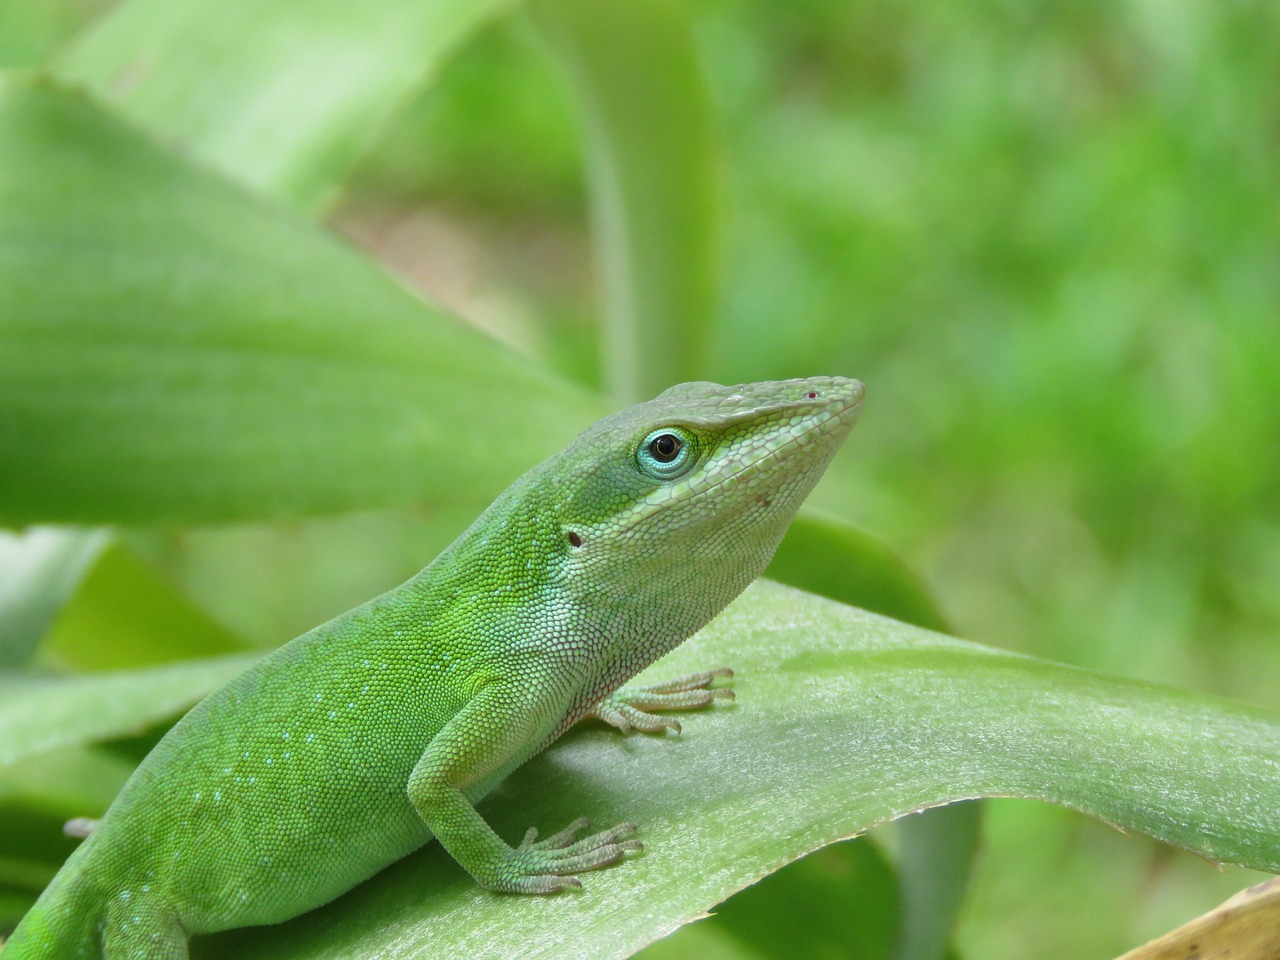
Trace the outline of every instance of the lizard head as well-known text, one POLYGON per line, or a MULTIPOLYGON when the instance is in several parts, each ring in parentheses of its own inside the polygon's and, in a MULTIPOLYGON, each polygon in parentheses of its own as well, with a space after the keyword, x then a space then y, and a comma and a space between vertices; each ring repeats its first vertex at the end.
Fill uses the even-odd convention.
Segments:
POLYGON ((548 465, 558 487, 556 518, 565 546, 562 582, 610 605, 680 596, 685 584, 696 581, 718 610, 763 571, 792 518, 852 428, 860 412, 864 388, 856 379, 826 377, 725 386, 702 382, 676 385, 654 398, 596 422, 548 465))

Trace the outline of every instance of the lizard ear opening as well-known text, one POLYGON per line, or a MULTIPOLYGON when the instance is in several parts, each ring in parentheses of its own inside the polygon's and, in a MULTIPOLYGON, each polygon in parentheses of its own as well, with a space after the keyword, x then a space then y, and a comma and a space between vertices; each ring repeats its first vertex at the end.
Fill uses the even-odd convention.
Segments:
POLYGON ((579 534, 575 531, 570 530, 567 535, 568 541, 572 547, 577 548, 581 547, 583 542, 579 534))

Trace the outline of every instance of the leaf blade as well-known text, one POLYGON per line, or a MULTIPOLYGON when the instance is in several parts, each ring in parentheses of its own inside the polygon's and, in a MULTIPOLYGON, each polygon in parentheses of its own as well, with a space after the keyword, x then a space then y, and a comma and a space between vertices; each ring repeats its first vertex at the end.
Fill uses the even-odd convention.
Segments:
POLYGON ((0 673, 0 771, 23 760, 64 747, 81 746, 131 734, 185 710, 210 691, 243 671, 260 656, 256 654, 220 657, 137 670, 66 677, 37 677, 20 673, 0 673))
POLYGON ((35 77, 0 80, 0 288, 7 302, 0 314, 0 444, 7 455, 0 477, 0 522, 190 522, 261 518, 451 500, 481 506, 527 466, 559 448, 601 409, 591 397, 417 301, 368 262, 320 231, 163 151, 83 98, 35 77), (501 424, 501 445, 486 433, 501 424))
POLYGON ((594 243, 600 268, 606 381, 614 398, 627 404, 652 396, 674 383, 702 379, 707 371, 718 290, 718 170, 710 96, 698 59, 687 14, 676 4, 659 0, 639 4, 616 0, 537 0, 529 5, 553 58, 566 77, 579 114, 590 192, 594 243))
POLYGON ((0 669, 17 667, 26 662, 109 540, 107 532, 43 528, 35 528, 20 534, 0 533, 0 669))
POLYGON ((619 737, 600 728, 579 730, 517 772, 483 810, 503 836, 514 840, 532 820, 545 829, 588 811, 600 824, 627 818, 641 823, 647 854, 622 866, 590 876, 584 895, 541 900, 483 894, 434 844, 300 922, 209 939, 199 956, 307 958, 387 955, 426 958, 443 942, 466 956, 502 957, 517 947, 523 956, 626 956, 793 858, 926 805, 982 795, 1023 795, 1061 803, 1215 858, 1280 869, 1280 717, 1246 706, 983 649, 762 581, 655 670, 659 677, 729 660, 740 668, 737 705, 689 718, 683 743, 663 738, 619 737))
POLYGON ((263 4, 248 0, 193 0, 178 5, 161 0, 131 0, 119 5, 75 42, 57 66, 59 75, 88 89, 137 124, 243 184, 302 210, 317 211, 329 202, 362 153, 400 105, 480 23, 509 4, 510 0, 386 0, 363 4, 286 0, 263 4))

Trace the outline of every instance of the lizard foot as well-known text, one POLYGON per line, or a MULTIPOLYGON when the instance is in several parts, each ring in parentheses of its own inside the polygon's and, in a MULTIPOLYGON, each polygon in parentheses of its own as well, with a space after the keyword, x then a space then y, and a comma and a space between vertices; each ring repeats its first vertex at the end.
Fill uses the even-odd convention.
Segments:
POLYGON ((625 687, 610 694, 592 708, 587 715, 596 717, 626 733, 634 729, 644 732, 657 732, 668 728, 679 734, 683 727, 673 718, 655 715, 646 711, 653 710, 686 710, 704 707, 716 700, 734 700, 734 692, 726 688, 710 688, 710 684, 717 679, 731 680, 733 676, 732 668, 724 667, 687 675, 667 682, 640 687, 625 687))
POLYGON ((577 834, 589 825, 587 818, 578 818, 558 833, 538 841, 536 828, 530 828, 519 846, 511 850, 499 889, 510 892, 545 894, 555 893, 568 888, 581 888, 581 883, 573 874, 609 865, 618 861, 628 852, 641 852, 644 846, 633 837, 637 829, 636 824, 624 823, 577 840, 577 834))

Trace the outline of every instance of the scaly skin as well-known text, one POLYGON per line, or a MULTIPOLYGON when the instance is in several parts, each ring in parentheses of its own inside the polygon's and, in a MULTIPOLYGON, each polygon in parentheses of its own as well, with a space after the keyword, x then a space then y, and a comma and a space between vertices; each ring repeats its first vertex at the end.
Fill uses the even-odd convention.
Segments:
POLYGON ((732 694, 709 686, 725 669, 649 687, 619 690, 621 684, 701 628, 762 572, 796 511, 850 430, 861 407, 862 384, 841 377, 728 386, 689 383, 595 423, 566 449, 521 477, 431 564, 403 585, 297 638, 200 703, 165 736, 132 776, 97 828, 73 855, 15 932, 2 959, 104 957, 108 960, 185 959, 189 935, 281 921, 323 904, 435 837, 482 886, 497 891, 549 893, 580 884, 573 874, 614 862, 640 846, 629 823, 579 839, 585 820, 539 842, 533 829, 514 849, 497 836, 472 806, 488 790, 584 716, 598 717, 623 730, 659 731, 679 724, 646 711, 696 708, 732 694))

